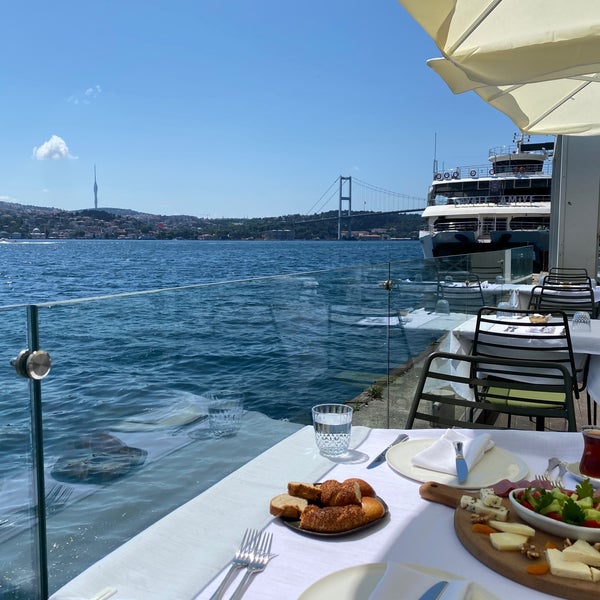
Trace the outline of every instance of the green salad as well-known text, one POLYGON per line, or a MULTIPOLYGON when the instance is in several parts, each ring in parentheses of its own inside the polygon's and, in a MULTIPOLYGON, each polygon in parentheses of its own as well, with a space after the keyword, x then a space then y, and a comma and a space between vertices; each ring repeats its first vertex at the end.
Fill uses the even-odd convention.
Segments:
POLYGON ((535 512, 556 520, 579 526, 600 528, 600 496, 594 496, 594 490, 588 478, 576 486, 575 491, 556 489, 548 490, 541 488, 527 488, 514 493, 514 498, 523 506, 535 512))

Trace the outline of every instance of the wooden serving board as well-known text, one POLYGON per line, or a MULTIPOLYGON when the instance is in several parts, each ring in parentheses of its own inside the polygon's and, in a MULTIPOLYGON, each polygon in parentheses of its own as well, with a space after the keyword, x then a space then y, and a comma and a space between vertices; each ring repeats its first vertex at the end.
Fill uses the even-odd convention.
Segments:
MULTIPOLYGON (((537 530, 535 536, 528 541, 536 545, 541 554, 539 559, 531 560, 519 552, 499 551, 492 546, 487 534, 473 533, 471 517, 472 513, 460 508, 460 498, 466 494, 464 490, 428 481, 420 487, 420 494, 425 499, 447 505, 455 509, 454 524, 457 535, 464 547, 478 560, 501 575, 530 588, 555 596, 572 600, 581 600, 587 598, 600 596, 600 582, 597 583, 555 576, 549 572, 544 575, 532 575, 526 572, 527 565, 544 559, 544 550, 547 542, 553 542, 561 550, 563 546, 563 538, 537 530)), ((507 521, 524 522, 511 510, 507 521)), ((502 500, 506 507, 510 509, 510 501, 506 498, 502 500)), ((467 494, 477 497, 479 494, 467 494)))

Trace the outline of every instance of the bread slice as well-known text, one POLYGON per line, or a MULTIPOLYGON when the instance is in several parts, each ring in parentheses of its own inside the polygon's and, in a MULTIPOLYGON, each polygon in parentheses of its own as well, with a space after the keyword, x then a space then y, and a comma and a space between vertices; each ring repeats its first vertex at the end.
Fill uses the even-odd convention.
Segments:
POLYGON ((304 498, 297 497, 289 494, 283 493, 271 499, 270 506, 270 514, 276 517, 290 518, 295 519, 299 518, 304 510, 308 506, 308 501, 304 498))
POLYGON ((319 502, 321 498, 321 490, 320 485, 310 484, 312 483, 294 482, 288 482, 288 494, 314 502, 319 502))

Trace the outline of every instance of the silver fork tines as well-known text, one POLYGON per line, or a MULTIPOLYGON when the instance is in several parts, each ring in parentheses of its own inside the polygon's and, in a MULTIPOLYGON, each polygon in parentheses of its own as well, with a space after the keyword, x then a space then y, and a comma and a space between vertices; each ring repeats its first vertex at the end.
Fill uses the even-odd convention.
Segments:
POLYGON ((562 481, 560 478, 554 479, 551 478, 545 474, 540 474, 542 475, 536 475, 535 474, 534 479, 548 483, 549 483, 552 488, 562 488, 562 481))
POLYGON ((247 571, 235 591, 230 600, 239 600, 245 592, 249 584, 252 577, 257 573, 265 569, 271 557, 270 553, 272 544, 272 533, 263 533, 257 543, 252 559, 247 567, 247 571))
POLYGON ((258 531, 254 529, 247 529, 243 537, 239 547, 234 556, 231 562, 231 566, 225 577, 217 589, 209 600, 220 600, 226 590, 229 586, 237 570, 248 566, 253 556, 253 552, 258 536, 258 531))

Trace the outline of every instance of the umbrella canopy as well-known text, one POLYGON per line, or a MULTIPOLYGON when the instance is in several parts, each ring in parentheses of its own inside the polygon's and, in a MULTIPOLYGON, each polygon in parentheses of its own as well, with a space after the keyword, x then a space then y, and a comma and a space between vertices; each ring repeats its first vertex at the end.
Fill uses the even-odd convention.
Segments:
POLYGON ((600 74, 600 2, 592 0, 398 0, 434 40, 444 57, 427 62, 441 76, 454 93, 473 91, 490 104, 508 116, 524 132, 534 134, 598 135, 600 131, 600 74))

